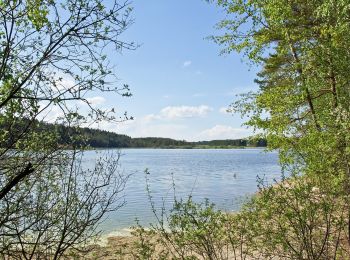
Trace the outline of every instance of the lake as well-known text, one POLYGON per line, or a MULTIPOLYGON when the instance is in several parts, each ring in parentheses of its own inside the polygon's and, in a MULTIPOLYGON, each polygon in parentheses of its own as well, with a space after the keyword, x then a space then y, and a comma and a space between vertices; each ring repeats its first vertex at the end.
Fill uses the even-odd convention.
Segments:
MULTIPOLYGON (((100 227, 105 234, 109 233, 117 235, 123 235, 127 233, 129 227, 135 225, 135 218, 139 219, 141 224, 146 226, 155 221, 151 208, 146 187, 146 177, 145 170, 147 167, 150 191, 156 208, 160 209, 163 203, 167 209, 171 208, 174 196, 173 187, 174 181, 177 198, 187 198, 190 194, 195 201, 199 202, 207 198, 216 205, 218 209, 229 211, 237 211, 245 199, 257 191, 257 176, 264 177, 271 183, 274 179, 280 179, 280 169, 277 152, 266 152, 262 149, 246 148, 248 149, 125 149, 121 150, 122 155, 120 161, 121 165, 120 170, 127 174, 132 174, 127 183, 123 193, 127 204, 117 211, 110 213, 100 227)), ((102 151, 87 151, 83 159, 90 162, 102 151)))

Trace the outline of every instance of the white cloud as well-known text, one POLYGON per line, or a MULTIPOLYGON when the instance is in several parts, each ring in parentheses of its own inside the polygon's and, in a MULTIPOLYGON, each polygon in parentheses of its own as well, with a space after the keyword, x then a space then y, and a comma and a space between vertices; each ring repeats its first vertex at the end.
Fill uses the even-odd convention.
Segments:
POLYGON ((115 132, 119 134, 123 134, 127 133, 129 129, 132 129, 135 124, 135 120, 126 120, 128 121, 118 122, 106 121, 96 122, 88 126, 88 127, 106 130, 106 131, 115 132))
POLYGON ((203 117, 213 110, 213 109, 205 105, 200 105, 202 106, 170 106, 166 107, 161 110, 160 115, 165 118, 171 119, 180 118, 203 117))
POLYGON ((232 113, 228 111, 228 107, 221 107, 219 110, 220 113, 225 114, 230 114, 232 113))
POLYGON ((113 125, 100 125, 103 129, 107 129, 110 131, 116 132, 120 134, 125 134, 134 137, 163 137, 179 139, 179 140, 185 138, 187 133, 189 132, 188 126, 183 124, 179 124, 168 122, 156 121, 155 123, 154 119, 159 119, 159 116, 152 114, 143 117, 137 118, 133 120, 119 123, 113 125))
POLYGON ((61 72, 58 72, 54 77, 55 85, 51 85, 51 89, 56 92, 61 92, 71 89, 75 91, 78 90, 79 86, 80 85, 77 85, 73 77, 68 74, 65 74, 61 72))
POLYGON ((51 106, 42 113, 41 113, 38 118, 47 122, 53 123, 59 118, 64 116, 64 114, 62 110, 59 106, 51 106))
POLYGON ((178 124, 169 124, 163 123, 165 124, 150 124, 144 127, 140 128, 131 129, 126 133, 131 133, 129 134, 133 136, 146 137, 159 137, 170 138, 179 139, 179 140, 183 139, 185 135, 188 130, 186 125, 178 124))
POLYGON ((86 99, 90 104, 94 105, 98 105, 102 104, 106 102, 106 99, 104 97, 100 96, 94 96, 96 97, 86 98, 86 99))
POLYGON ((192 63, 192 61, 188 60, 186 61, 184 61, 183 66, 183 67, 187 67, 191 65, 192 63))
POLYGON ((149 122, 159 119, 160 119, 162 118, 158 115, 153 114, 149 114, 145 116, 142 118, 143 121, 148 123, 149 122))
POLYGON ((91 127, 103 129, 121 134, 125 134, 134 137, 164 137, 173 138, 179 140, 197 141, 221 139, 236 139, 248 137, 253 134, 253 129, 237 128, 225 125, 215 125, 214 127, 199 131, 194 127, 184 122, 178 123, 171 121, 163 121, 158 119, 164 119, 159 116, 160 115, 150 114, 149 115, 132 120, 119 123, 106 122, 102 122, 91 127))
POLYGON ((201 132, 197 135, 195 139, 198 140, 204 140, 225 139, 236 139, 243 138, 247 137, 253 133, 252 130, 243 128, 235 128, 230 126, 224 125, 216 125, 213 127, 205 130, 201 132))
POLYGON ((140 122, 141 121, 145 123, 147 123, 158 120, 167 120, 189 118, 198 117, 202 117, 206 116, 209 112, 213 110, 211 107, 204 105, 200 105, 202 106, 168 106, 162 109, 161 110, 158 114, 149 114, 137 120, 140 122))

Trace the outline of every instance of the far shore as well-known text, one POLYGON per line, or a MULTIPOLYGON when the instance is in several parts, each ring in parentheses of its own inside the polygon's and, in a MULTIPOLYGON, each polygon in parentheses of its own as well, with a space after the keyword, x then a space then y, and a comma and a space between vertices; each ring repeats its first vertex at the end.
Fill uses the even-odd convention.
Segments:
POLYGON ((215 149, 219 150, 224 149, 262 149, 262 150, 266 148, 266 147, 243 146, 201 146, 187 147, 183 147, 179 146, 177 147, 89 147, 88 150, 95 150, 114 149, 184 149, 182 150, 187 149, 191 150, 192 149, 196 150, 196 149, 200 150, 211 149, 215 149))

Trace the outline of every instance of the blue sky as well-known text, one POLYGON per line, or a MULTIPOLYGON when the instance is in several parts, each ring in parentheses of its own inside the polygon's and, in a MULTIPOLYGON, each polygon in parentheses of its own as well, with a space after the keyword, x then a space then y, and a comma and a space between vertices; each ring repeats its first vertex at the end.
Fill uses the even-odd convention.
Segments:
POLYGON ((128 114, 134 116, 135 120, 119 124, 101 123, 100 127, 110 131, 129 135, 135 137, 155 136, 189 140, 235 139, 251 135, 251 130, 241 127, 242 121, 239 115, 231 115, 224 112, 225 108, 234 100, 235 94, 249 91, 256 88, 254 81, 256 69, 248 66, 241 55, 233 53, 228 56, 219 56, 220 46, 204 38, 217 33, 214 27, 217 22, 226 16, 224 12, 214 5, 202 0, 179 0, 175 1, 163 0, 136 0, 131 4, 134 8, 133 15, 135 22, 121 37, 126 41, 135 41, 141 45, 136 51, 125 51, 121 54, 112 52, 108 53, 109 58, 116 67, 116 71, 121 83, 129 84, 133 96, 129 98, 123 98, 116 95, 108 95, 100 94, 94 97, 97 105, 105 107, 115 107, 119 112, 128 111, 128 114))

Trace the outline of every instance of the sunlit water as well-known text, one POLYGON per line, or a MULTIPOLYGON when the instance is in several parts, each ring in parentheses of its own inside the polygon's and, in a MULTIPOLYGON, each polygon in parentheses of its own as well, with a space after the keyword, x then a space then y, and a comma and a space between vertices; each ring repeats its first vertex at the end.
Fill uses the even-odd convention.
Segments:
MULTIPOLYGON (((153 201, 158 211, 164 203, 166 209, 171 208, 174 198, 173 181, 175 185, 175 193, 177 198, 187 198, 190 194, 195 201, 201 202, 206 198, 216 204, 217 208, 227 211, 237 211, 244 200, 257 191, 257 176, 262 177, 271 182, 280 178, 280 170, 277 152, 266 153, 263 149, 252 149, 247 149, 125 149, 121 151, 122 155, 120 161, 121 165, 120 171, 131 175, 122 194, 127 204, 115 212, 109 213, 100 227, 104 233, 123 234, 127 233, 129 227, 135 225, 135 218, 139 219, 140 223, 146 226, 155 221, 147 191, 145 168, 148 169, 149 186, 153 201)), ((99 152, 93 151, 86 152, 84 158, 85 164, 90 164, 104 152, 100 150, 99 152)))

